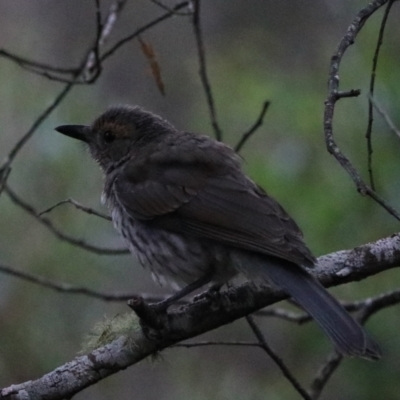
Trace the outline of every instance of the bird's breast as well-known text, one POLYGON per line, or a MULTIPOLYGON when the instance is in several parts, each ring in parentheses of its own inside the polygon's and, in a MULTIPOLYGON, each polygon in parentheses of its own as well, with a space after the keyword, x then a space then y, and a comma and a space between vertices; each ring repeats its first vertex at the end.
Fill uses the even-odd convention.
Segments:
POLYGON ((184 236, 162 229, 157 228, 143 221, 138 220, 130 216, 122 207, 114 206, 111 211, 112 218, 114 225, 126 242, 130 251, 137 257, 141 265, 152 272, 153 278, 161 285, 167 283, 174 287, 180 287, 191 283, 207 274, 210 270, 215 269, 216 276, 219 282, 221 273, 229 279, 233 273, 226 274, 224 270, 228 264, 226 260, 225 249, 219 246, 214 247, 198 239, 184 236))

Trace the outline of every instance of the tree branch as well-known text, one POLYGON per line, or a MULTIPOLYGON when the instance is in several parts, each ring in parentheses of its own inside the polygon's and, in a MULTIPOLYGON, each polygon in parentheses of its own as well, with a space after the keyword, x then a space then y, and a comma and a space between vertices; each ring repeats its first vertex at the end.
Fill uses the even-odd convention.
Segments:
POLYGON ((303 399, 308 400, 312 400, 308 394, 291 372, 283 361, 277 354, 269 345, 266 340, 265 337, 251 315, 247 315, 246 319, 251 329, 258 340, 260 346, 269 356, 275 363, 281 371, 284 376, 290 383, 303 399))
MULTIPOLYGON (((87 355, 78 357, 40 378, 17 385, 13 385, 0 391, 0 399, 27 400, 41 398, 52 400, 68 398, 96 382, 172 345, 232 322, 287 297, 282 291, 272 288, 258 288, 251 284, 246 284, 230 289, 220 294, 218 308, 210 298, 202 298, 195 302, 182 306, 179 310, 169 312, 165 328, 156 339, 148 339, 140 328, 130 334, 122 336, 107 345, 93 351, 87 355)), ((367 277, 400 265, 400 233, 350 250, 343 250, 320 257, 317 266, 312 270, 316 276, 326 287, 363 279, 367 277)))
POLYGON ((310 387, 309 392, 311 399, 315 400, 319 398, 321 394, 323 389, 328 381, 335 371, 339 366, 343 358, 338 352, 334 351, 327 357, 327 359, 324 363, 319 369, 310 387))
POLYGON ((50 220, 44 217, 41 217, 40 215, 31 205, 24 201, 18 196, 6 185, 4 190, 14 204, 21 208, 35 218, 38 222, 44 226, 53 234, 59 239, 63 241, 67 242, 73 245, 94 253, 104 255, 116 255, 129 254, 129 250, 124 248, 120 249, 106 248, 99 247, 91 244, 82 239, 78 239, 72 236, 68 235, 56 228, 50 220))
POLYGON ((344 54, 350 45, 354 43, 356 37, 369 17, 375 13, 379 8, 386 4, 389 0, 374 0, 359 12, 354 20, 348 28, 346 33, 340 42, 338 47, 331 58, 328 86, 328 96, 325 101, 324 120, 324 129, 326 145, 330 154, 332 154, 349 175, 355 184, 358 191, 363 195, 368 195, 384 208, 393 216, 400 221, 400 213, 390 205, 369 186, 365 183, 358 172, 347 157, 340 150, 333 136, 333 120, 335 107, 337 100, 345 96, 338 96, 339 90, 339 68, 344 54))

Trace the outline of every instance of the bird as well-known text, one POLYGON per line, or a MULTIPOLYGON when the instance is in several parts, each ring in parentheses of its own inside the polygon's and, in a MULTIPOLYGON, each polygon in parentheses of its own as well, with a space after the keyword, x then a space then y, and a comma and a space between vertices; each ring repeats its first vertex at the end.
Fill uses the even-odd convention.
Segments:
POLYGON ((208 283, 222 285, 238 275, 244 275, 250 282, 272 284, 282 290, 309 313, 341 354, 375 360, 380 358, 381 352, 378 344, 309 271, 316 265, 316 260, 304 241, 300 228, 279 203, 245 174, 242 167, 242 160, 231 147, 208 136, 179 130, 163 118, 138 106, 111 106, 90 125, 64 125, 54 128, 60 133, 85 142, 92 157, 100 166, 104 175, 103 201, 109 209, 115 227, 125 240, 130 251, 138 257, 140 263, 151 271, 153 278, 160 284, 168 283, 183 289, 170 299, 175 300, 208 283))

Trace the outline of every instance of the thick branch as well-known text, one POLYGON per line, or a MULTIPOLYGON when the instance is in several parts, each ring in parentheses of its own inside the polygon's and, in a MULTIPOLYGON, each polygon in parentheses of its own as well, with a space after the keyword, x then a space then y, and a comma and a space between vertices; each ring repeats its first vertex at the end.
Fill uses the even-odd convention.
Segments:
MULTIPOLYGON (((11 386, 0 391, 0 399, 22 399, 26 400, 44 398, 51 400, 69 398, 76 393, 108 376, 128 367, 148 356, 179 342, 193 337, 232 322, 286 297, 282 291, 271 288, 257 288, 250 284, 245 284, 222 293, 218 304, 210 298, 203 298, 168 314, 166 328, 159 335, 157 339, 148 339, 140 328, 128 336, 122 336, 111 343, 84 356, 78 357, 37 380, 11 386)), ((316 276, 326 287, 359 280, 400 265, 400 233, 389 237, 349 250, 344 250, 323 256, 318 259, 318 266, 313 270, 316 276)))

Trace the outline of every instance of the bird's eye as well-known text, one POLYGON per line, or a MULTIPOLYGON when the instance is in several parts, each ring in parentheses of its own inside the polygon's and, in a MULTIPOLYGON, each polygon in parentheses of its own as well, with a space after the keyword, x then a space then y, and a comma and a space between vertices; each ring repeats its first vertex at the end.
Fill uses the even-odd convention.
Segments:
POLYGON ((115 135, 110 131, 105 131, 103 135, 103 138, 106 143, 112 143, 115 139, 115 135))

